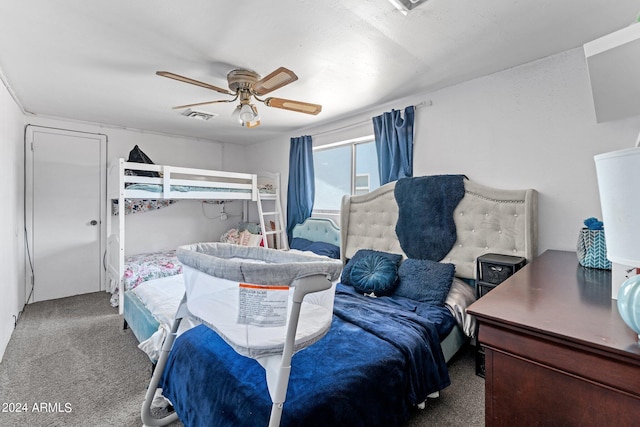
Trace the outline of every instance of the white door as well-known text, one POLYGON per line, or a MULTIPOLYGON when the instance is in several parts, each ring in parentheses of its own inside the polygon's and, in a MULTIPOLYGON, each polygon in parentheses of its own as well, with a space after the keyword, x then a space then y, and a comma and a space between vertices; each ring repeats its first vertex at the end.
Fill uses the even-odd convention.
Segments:
POLYGON ((106 139, 103 135, 54 129, 29 125, 27 129, 26 166, 27 236, 30 243, 27 278, 27 301, 32 302, 53 299, 102 290, 103 270, 101 265, 103 220, 105 189, 105 163, 106 139))

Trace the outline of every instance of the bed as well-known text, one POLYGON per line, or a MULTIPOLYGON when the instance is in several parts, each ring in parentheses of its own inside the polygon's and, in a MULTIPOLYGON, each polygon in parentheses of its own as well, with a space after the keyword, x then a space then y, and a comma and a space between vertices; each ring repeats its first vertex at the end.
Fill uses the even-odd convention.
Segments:
MULTIPOLYGON (((181 299, 185 291, 182 273, 182 265, 176 256, 175 250, 152 254, 158 256, 138 255, 127 258, 135 262, 125 267, 125 281, 136 285, 130 287, 124 294, 124 308, 123 313, 125 328, 130 328, 139 342, 139 348, 145 352, 153 363, 157 361, 162 343, 170 329, 181 299)), ((340 230, 332 220, 320 218, 309 218, 301 224, 295 226, 292 233, 292 251, 340 259, 340 230)), ((181 326, 181 332, 197 324, 186 319, 181 326)))
MULTIPOLYGON (((141 254, 135 254, 140 259, 125 259, 125 218, 127 213, 141 212, 162 207, 180 200, 206 200, 229 201, 237 200, 260 203, 264 200, 273 200, 276 205, 275 213, 280 211, 279 194, 279 174, 252 174, 178 167, 174 166, 129 162, 122 158, 112 160, 109 166, 107 184, 108 199, 112 201, 107 216, 113 219, 107 222, 107 248, 105 258, 105 268, 107 272, 108 290, 113 294, 112 305, 119 306, 119 312, 123 313, 125 291, 142 282, 141 276, 124 276, 133 272, 130 266, 140 265, 150 273, 146 279, 158 278, 180 273, 177 267, 166 268, 169 262, 178 267, 176 256, 169 251, 141 254), (159 257, 157 264, 152 261, 154 257, 159 257)), ((260 216, 261 224, 264 230, 264 217, 260 216)))
MULTIPOLYGON (((446 363, 475 330, 462 305, 435 304, 394 294, 374 298, 340 282, 336 287, 333 318, 330 330, 319 342, 296 353, 291 362, 291 373, 281 426, 333 425, 368 426, 399 426, 407 421, 410 410, 449 385, 446 363)), ((262 367, 253 359, 241 357, 208 327, 200 325, 185 332, 176 339, 160 383, 165 396, 171 401, 185 426, 251 426, 268 424, 271 405, 262 367)), ((474 262, 477 257, 488 252, 522 256, 530 261, 536 253, 537 225, 537 194, 535 190, 504 190, 487 187, 463 178, 460 198, 451 207, 450 219, 456 232, 453 242, 439 262, 427 259, 451 272, 450 264, 454 266, 456 278, 450 278, 450 290, 445 296, 448 303, 453 293, 470 294, 463 290, 474 277, 474 262)), ((432 192, 407 191, 404 180, 382 186, 368 194, 343 198, 341 215, 341 256, 345 266, 340 281, 344 281, 346 270, 350 267, 352 280, 359 259, 401 258, 400 265, 420 265, 424 260, 415 258, 414 250, 400 238, 400 219, 406 217, 407 198, 413 202, 432 192), (358 256, 366 251, 374 251, 377 257, 358 256), (400 184, 405 187, 403 201, 398 197, 400 184)), ((424 234, 430 227, 409 230, 415 241, 434 240, 424 234)), ((410 217, 431 220, 431 215, 414 207, 408 212, 410 217)))
MULTIPOLYGON (((529 261, 537 254, 537 193, 534 189, 518 190, 507 190, 489 187, 464 179, 464 196, 457 205, 453 213, 457 238, 451 249, 441 261, 455 264, 455 276, 454 285, 462 282, 475 283, 475 263, 478 256, 487 253, 497 253, 523 257, 529 261)), ((341 225, 343 231, 341 237, 342 258, 345 263, 361 248, 369 248, 402 255, 406 258, 396 232, 399 211, 395 196, 395 181, 367 194, 343 198, 341 209, 341 225)), ((471 332, 475 332, 475 318, 465 315, 464 310, 471 302, 468 294, 463 287, 453 285, 446 304, 457 319, 457 325, 443 341, 442 347, 446 360, 450 359, 467 340, 471 332)))

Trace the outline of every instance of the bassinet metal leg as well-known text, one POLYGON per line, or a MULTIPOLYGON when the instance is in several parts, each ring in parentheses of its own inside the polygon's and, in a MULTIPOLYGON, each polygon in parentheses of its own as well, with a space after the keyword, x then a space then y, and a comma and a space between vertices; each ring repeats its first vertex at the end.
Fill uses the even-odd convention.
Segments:
POLYGON ((294 287, 293 303, 289 319, 281 363, 276 383, 275 389, 272 394, 272 399, 273 403, 268 427, 279 427, 286 395, 291 369, 291 361, 293 354, 296 333, 301 309, 301 305, 305 295, 311 293, 329 289, 332 283, 324 275, 314 275, 295 280, 294 287))
POLYGON ((170 352, 177 335, 178 328, 184 316, 188 314, 186 303, 186 293, 183 297, 178 309, 170 332, 167 336, 163 344, 159 359, 156 365, 141 408, 141 418, 144 426, 164 426, 178 419, 177 413, 174 412, 162 418, 154 418, 151 413, 151 407, 156 391, 170 352))
POLYGON ((281 419, 283 408, 283 403, 273 403, 268 427, 279 427, 281 419))
POLYGON ((284 348, 275 388, 272 399, 273 401, 268 427, 279 427, 286 395, 291 368, 291 361, 293 353, 293 349, 297 327, 301 306, 301 300, 296 302, 296 295, 294 290, 294 296, 284 348))

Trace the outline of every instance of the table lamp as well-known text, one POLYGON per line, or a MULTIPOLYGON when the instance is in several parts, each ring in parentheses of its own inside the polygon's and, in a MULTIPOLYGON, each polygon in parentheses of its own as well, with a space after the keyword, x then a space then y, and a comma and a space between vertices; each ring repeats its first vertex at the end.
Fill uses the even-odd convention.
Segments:
MULTIPOLYGON (((595 159, 607 250, 607 258, 613 262, 634 267, 640 267, 640 146, 596 155, 595 159)), ((637 333, 640 341, 640 275, 635 275, 628 279, 620 286, 617 302, 619 313, 626 324, 637 333)))

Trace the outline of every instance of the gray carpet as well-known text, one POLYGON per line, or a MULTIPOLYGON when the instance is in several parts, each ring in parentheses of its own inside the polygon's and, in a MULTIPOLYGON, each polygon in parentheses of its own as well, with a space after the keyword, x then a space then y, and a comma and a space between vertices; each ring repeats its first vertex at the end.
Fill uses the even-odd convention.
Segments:
MULTIPOLYGON (((0 427, 25 426, 140 426, 140 408, 151 373, 150 364, 145 354, 137 348, 137 342, 131 331, 122 331, 122 319, 109 304, 109 295, 104 292, 83 295, 32 304, 27 306, 9 343, 0 368, 0 427)), ((435 426, 484 426, 484 381, 474 374, 473 348, 466 348, 450 364, 451 386, 441 392, 440 398, 430 401, 425 411, 416 409, 406 427, 435 426)), ((183 426, 177 421, 172 427, 183 426)))

